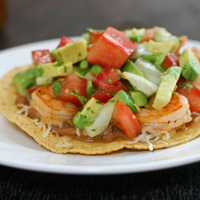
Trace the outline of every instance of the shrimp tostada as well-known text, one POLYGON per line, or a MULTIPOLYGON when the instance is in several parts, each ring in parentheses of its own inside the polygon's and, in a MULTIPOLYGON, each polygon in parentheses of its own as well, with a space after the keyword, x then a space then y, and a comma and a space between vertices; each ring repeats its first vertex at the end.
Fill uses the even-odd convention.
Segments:
POLYGON ((198 122, 200 110, 200 86, 199 53, 198 49, 186 49, 180 53, 180 49, 187 40, 186 36, 176 37, 163 28, 157 27, 150 29, 138 29, 134 28, 123 32, 109 26, 106 30, 96 30, 88 29, 88 32, 83 34, 84 39, 74 41, 69 38, 63 36, 57 48, 53 51, 45 50, 32 51, 33 65, 14 69, 5 75, 0 81, 0 112, 10 121, 16 124, 33 138, 41 145, 52 152, 59 153, 104 154, 125 148, 141 150, 150 150, 170 147, 184 143, 193 139, 200 135, 200 126, 198 122))

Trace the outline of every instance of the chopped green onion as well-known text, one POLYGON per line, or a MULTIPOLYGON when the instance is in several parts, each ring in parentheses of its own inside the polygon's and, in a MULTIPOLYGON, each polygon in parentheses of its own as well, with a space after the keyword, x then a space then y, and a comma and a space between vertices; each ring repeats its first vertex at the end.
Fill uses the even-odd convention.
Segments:
POLYGON ((53 90, 57 98, 59 98, 60 93, 61 89, 61 85, 59 80, 57 80, 53 82, 52 87, 53 90))
POLYGON ((85 59, 86 60, 82 60, 80 64, 80 69, 83 70, 87 69, 89 66, 89 62, 85 59))

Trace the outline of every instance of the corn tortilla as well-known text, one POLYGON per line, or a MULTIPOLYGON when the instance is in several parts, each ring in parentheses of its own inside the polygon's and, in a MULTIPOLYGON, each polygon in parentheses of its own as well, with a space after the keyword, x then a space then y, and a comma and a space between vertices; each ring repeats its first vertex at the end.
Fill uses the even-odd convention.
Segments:
MULTIPOLYGON (((23 66, 25 67, 16 68, 4 75, 0 82, 0 113, 4 115, 10 122, 14 123, 18 126, 30 136, 38 143, 46 149, 56 153, 63 153, 61 154, 70 153, 76 153, 92 155, 97 154, 104 154, 119 150, 124 148, 131 149, 144 150, 148 150, 149 146, 147 143, 139 142, 132 144, 128 144, 126 140, 120 140, 108 143, 98 142, 93 143, 74 140, 67 136, 63 136, 57 137, 51 133, 47 137, 43 138, 43 130, 34 124, 31 118, 26 117, 22 114, 17 114, 18 109, 15 104, 16 95, 16 89, 12 81, 12 77, 17 73, 26 70, 32 66, 23 66)), ((171 147, 182 144, 194 139, 200 135, 200 123, 193 121, 187 124, 187 129, 179 129, 175 134, 171 135, 171 139, 167 140, 165 144, 161 142, 160 143, 154 142, 152 143, 154 149, 159 149, 164 148, 171 147)))

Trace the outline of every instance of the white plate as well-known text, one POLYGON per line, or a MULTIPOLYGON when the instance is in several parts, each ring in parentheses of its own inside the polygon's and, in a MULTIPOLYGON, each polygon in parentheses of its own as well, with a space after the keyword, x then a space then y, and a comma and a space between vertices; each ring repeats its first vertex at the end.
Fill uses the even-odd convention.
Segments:
MULTIPOLYGON (((157 150, 153 152, 145 151, 135 151, 125 150, 107 155, 97 156, 89 156, 69 154, 65 155, 54 154, 39 146, 35 141, 13 124, 7 121, 4 117, 0 115, 0 164, 12 167, 37 171, 58 173, 71 174, 115 174, 132 173, 156 170, 188 164, 194 162, 200 161, 200 137, 188 143, 167 149, 157 150)), ((39 49, 53 49, 57 46, 59 39, 54 40, 52 40, 34 43, 8 49, 0 52, 0 74, 1 76, 16 66, 20 66, 32 63, 31 56, 31 51, 39 49)), ((200 42, 194 41, 190 41, 187 46, 189 47, 196 46, 200 48, 200 42)))

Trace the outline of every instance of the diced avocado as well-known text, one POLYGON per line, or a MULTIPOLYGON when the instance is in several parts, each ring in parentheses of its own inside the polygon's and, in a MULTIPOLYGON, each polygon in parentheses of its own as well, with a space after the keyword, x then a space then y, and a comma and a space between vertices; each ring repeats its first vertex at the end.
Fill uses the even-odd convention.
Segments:
POLYGON ((181 55, 179 57, 179 63, 182 69, 182 75, 186 80, 191 82, 195 80, 200 73, 199 65, 200 65, 198 60, 194 53, 189 49, 185 49, 181 55))
POLYGON ((141 107, 145 106, 148 102, 148 101, 146 97, 142 92, 138 91, 131 91, 130 94, 134 101, 137 106, 141 107))
POLYGON ((61 76, 65 76, 71 73, 73 69, 73 66, 71 62, 67 63, 57 62, 53 62, 55 63, 46 63, 41 65, 37 65, 35 68, 41 69, 43 72, 42 76, 39 77, 50 78, 61 76))
POLYGON ((155 84, 144 78, 140 76, 127 72, 123 72, 123 76, 128 80, 135 90, 143 92, 144 94, 147 98, 151 96, 156 92, 158 88, 155 84))
POLYGON ((36 78, 42 76, 43 72, 43 70, 36 67, 29 69, 23 72, 21 72, 17 74, 13 77, 13 81, 19 92, 20 93, 26 93, 26 90, 30 88, 31 87, 36 84, 36 78))
POLYGON ((53 78, 39 77, 37 77, 36 80, 36 85, 42 85, 51 84, 53 82, 53 78))
POLYGON ((93 93, 93 85, 91 80, 87 80, 86 94, 86 97, 89 98, 93 93))
POLYGON ((85 126, 84 129, 87 135, 91 137, 98 135, 104 131, 106 131, 105 130, 110 122, 114 108, 115 104, 112 102, 107 102, 100 110, 95 118, 93 124, 89 126, 85 126))
POLYGON ((154 33, 154 37, 155 41, 160 42, 169 43, 167 42, 172 42, 174 44, 172 49, 171 52, 175 52, 178 47, 180 43, 180 38, 176 36, 173 35, 166 30, 167 29, 161 28, 157 28, 154 33))
POLYGON ((13 78, 13 81, 19 93, 26 93, 26 90, 30 88, 31 86, 35 85, 35 75, 34 68, 30 68, 32 69, 27 70, 24 72, 16 74, 13 78))
POLYGON ((129 72, 135 74, 139 76, 145 77, 141 70, 131 61, 129 59, 123 66, 121 70, 123 73, 124 71, 129 72))
POLYGON ((164 43, 160 42, 156 42, 152 40, 150 40, 147 44, 147 50, 154 53, 155 52, 161 52, 165 54, 165 55, 170 52, 171 52, 172 49, 174 44, 172 42, 164 43))
POLYGON ((116 93, 112 99, 111 98, 110 102, 114 102, 114 104, 117 100, 118 99, 120 100, 126 105, 130 108, 133 113, 137 112, 137 108, 133 100, 129 94, 122 90, 120 90, 120 91, 116 93))
POLYGON ((103 104, 98 101, 94 98, 92 98, 84 105, 83 109, 76 114, 73 119, 73 122, 77 127, 82 129, 83 127, 91 125, 93 123, 94 119, 97 115, 99 111, 103 106, 103 104))
POLYGON ((132 28, 134 29, 132 29, 130 34, 128 34, 128 37, 132 40, 133 40, 138 43, 141 43, 143 39, 145 36, 145 29, 144 28, 140 29, 132 28))
POLYGON ((172 52, 172 51, 174 44, 173 42, 161 43, 163 42, 157 42, 150 40, 147 44, 147 50, 153 53, 160 53, 158 52, 162 53, 156 57, 156 62, 155 60, 154 64, 158 70, 162 71, 161 69, 161 65, 167 53, 172 52))
POLYGON ((85 42, 82 38, 81 40, 75 41, 64 46, 60 47, 56 49, 51 52, 52 55, 56 61, 63 62, 67 63, 72 62, 72 64, 76 63, 86 58, 87 52, 87 47, 85 42))
POLYGON ((138 58, 135 63, 136 66, 140 69, 147 79, 153 83, 158 86, 160 83, 160 78, 162 75, 162 73, 158 70, 157 70, 155 66, 149 62, 142 59, 143 58, 138 58))
POLYGON ((164 107, 170 102, 172 95, 173 92, 177 82, 180 76, 181 72, 181 68, 179 67, 174 66, 167 69, 166 73, 161 77, 161 82, 160 84, 157 92, 153 103, 152 106, 154 108, 157 110, 162 110, 163 106, 164 107))

